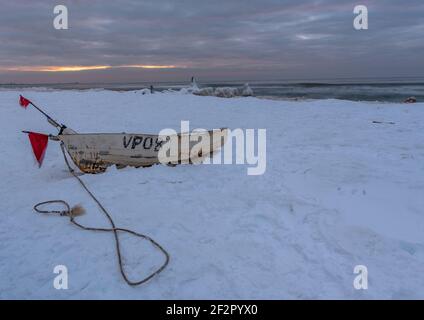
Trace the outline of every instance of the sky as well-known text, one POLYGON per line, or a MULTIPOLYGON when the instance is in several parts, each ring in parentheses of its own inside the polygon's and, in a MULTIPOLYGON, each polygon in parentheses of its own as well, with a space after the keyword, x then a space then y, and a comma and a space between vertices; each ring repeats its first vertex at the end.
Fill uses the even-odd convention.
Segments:
POLYGON ((277 80, 355 78, 424 77, 424 0, 363 0, 359 1, 345 0, 238 0, 191 1, 159 0, 152 1, 132 0, 109 1, 87 0, 61 1, 0 0, 0 83, 133 82, 164 81, 188 81, 192 75, 203 80, 277 80), (355 15, 353 10, 356 5, 366 5, 368 9, 368 30, 357 30, 352 26, 355 15), (60 4, 68 8, 68 30, 58 30, 53 27, 54 7, 60 4))

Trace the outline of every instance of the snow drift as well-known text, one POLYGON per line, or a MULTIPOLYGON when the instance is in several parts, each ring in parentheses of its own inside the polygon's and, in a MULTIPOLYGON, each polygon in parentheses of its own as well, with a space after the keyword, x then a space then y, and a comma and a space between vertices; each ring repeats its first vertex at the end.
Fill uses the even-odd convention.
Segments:
MULTIPOLYGON (((424 104, 403 104, 361 103, 332 100, 301 102, 274 101, 251 98, 224 99, 169 93, 144 95, 138 92, 86 91, 0 91, 1 125, 0 192, 0 298, 49 298, 53 299, 86 298, 184 299, 188 298, 273 299, 337 298, 360 299, 389 298, 424 298, 424 199, 422 195, 424 191, 424 104), (267 128, 267 170, 263 176, 248 176, 244 165, 155 166, 143 169, 112 170, 100 175, 83 175, 83 179, 112 214, 117 225, 149 234, 160 242, 171 254, 170 266, 161 275, 142 287, 129 288, 120 278, 111 235, 81 231, 62 218, 36 215, 32 208, 35 203, 51 199, 65 199, 71 204, 82 203, 88 212, 79 218, 84 225, 108 226, 97 207, 66 170, 58 145, 50 144, 41 170, 35 164, 27 136, 20 132, 24 129, 41 132, 52 132, 50 126, 33 110, 23 110, 17 104, 19 93, 42 105, 49 114, 80 132, 137 132, 156 133, 165 127, 179 129, 180 120, 190 120, 192 127, 267 128), (53 286, 55 265, 66 265, 69 275, 69 290, 56 290, 53 286), (368 267, 368 290, 354 290, 354 267, 360 264, 368 267)), ((162 257, 142 242, 122 236, 126 270, 135 277, 153 268, 162 257)))

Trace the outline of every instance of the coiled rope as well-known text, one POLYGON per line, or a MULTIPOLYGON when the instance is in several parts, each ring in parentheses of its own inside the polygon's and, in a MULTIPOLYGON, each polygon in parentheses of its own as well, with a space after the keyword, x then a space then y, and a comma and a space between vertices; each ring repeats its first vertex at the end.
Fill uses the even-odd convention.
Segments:
POLYGON ((97 204, 106 217, 112 228, 99 228, 87 227, 75 221, 75 217, 77 214, 78 209, 71 209, 70 205, 64 200, 52 200, 38 203, 34 206, 34 210, 39 213, 50 214, 58 214, 61 216, 68 216, 71 223, 84 230, 94 231, 113 232, 116 246, 116 252, 119 264, 120 271, 122 276, 128 285, 135 286, 140 285, 148 281, 157 275, 165 269, 169 262, 170 256, 166 250, 162 246, 149 236, 127 229, 116 227, 116 226, 111 216, 101 203, 87 187, 80 177, 77 175, 67 159, 63 142, 60 145, 67 166, 70 173, 77 179, 80 184, 97 204), (137 281, 131 281, 128 277, 124 269, 120 247, 120 243, 118 233, 121 232, 125 232, 148 241, 155 247, 165 255, 165 260, 161 266, 149 275, 137 281), (62 204, 66 209, 62 211, 54 210, 42 210, 38 207, 50 204, 62 204))

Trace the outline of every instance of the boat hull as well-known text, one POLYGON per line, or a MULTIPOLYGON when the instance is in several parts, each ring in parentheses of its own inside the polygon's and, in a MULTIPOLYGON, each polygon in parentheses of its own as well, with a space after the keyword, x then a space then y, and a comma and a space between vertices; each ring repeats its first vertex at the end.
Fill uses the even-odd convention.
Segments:
POLYGON ((76 166, 85 173, 100 173, 105 171, 110 165, 116 165, 119 169, 127 166, 142 167, 146 167, 161 163, 169 165, 175 165, 181 163, 197 163, 207 156, 220 149, 226 141, 228 129, 224 128, 201 132, 184 133, 175 135, 161 135, 116 133, 72 134, 61 134, 56 137, 63 142, 66 149, 76 166), (170 157, 164 158, 164 152, 163 147, 169 149, 171 142, 178 145, 178 151, 170 157), (202 141, 202 148, 199 149, 199 141, 202 141), (187 146, 186 148, 182 147, 183 144, 187 146), (188 144, 184 144, 187 140, 188 144))

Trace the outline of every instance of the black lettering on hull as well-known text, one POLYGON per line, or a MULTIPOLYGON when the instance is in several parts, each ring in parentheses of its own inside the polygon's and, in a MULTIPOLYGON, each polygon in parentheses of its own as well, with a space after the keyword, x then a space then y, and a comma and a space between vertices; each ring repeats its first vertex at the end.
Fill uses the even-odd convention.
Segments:
POLYGON ((136 136, 133 138, 132 149, 135 149, 136 146, 142 143, 143 138, 140 136, 136 136))
POLYGON ((145 138, 143 145, 143 148, 146 149, 151 149, 151 148, 153 144, 153 139, 152 137, 149 137, 145 138))
POLYGON ((128 141, 127 143, 127 138, 125 135, 123 138, 123 142, 124 148, 128 148, 128 146, 129 146, 131 142, 133 137, 131 136, 128 141))

